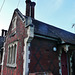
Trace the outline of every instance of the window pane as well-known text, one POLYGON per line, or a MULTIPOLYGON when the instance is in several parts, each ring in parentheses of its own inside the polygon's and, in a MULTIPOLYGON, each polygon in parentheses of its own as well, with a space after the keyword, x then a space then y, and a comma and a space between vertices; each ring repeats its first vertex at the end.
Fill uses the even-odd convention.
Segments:
POLYGON ((10 63, 10 52, 11 48, 9 46, 8 57, 8 63, 10 63))
POLYGON ((12 61, 12 46, 10 49, 10 60, 9 58, 10 62, 9 61, 10 65, 12 61))
POLYGON ((13 45, 11 48, 11 63, 13 63, 13 45))
POLYGON ((16 54, 16 43, 14 46, 14 61, 13 61, 15 64, 16 54))

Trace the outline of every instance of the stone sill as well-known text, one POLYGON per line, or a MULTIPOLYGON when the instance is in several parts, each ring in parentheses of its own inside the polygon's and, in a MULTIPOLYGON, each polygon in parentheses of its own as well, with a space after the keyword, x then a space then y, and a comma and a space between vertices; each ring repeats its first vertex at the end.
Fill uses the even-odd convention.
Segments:
POLYGON ((16 68, 16 64, 8 64, 5 66, 9 67, 16 68))

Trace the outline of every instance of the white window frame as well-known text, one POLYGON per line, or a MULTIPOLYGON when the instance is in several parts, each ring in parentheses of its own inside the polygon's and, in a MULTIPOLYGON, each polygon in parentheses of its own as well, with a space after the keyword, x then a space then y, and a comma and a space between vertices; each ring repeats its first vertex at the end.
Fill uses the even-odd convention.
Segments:
POLYGON ((13 31, 16 27, 17 15, 12 21, 12 29, 13 31))
POLYGON ((16 67, 16 57, 17 57, 17 44, 18 42, 15 42, 8 45, 8 54, 7 54, 7 66, 9 66, 9 67, 16 67), (16 51, 15 51, 15 54, 12 52, 14 54, 12 55, 10 53, 11 57, 9 57, 9 48, 12 48, 13 47, 12 51, 14 51, 14 48, 16 44, 16 51), (16 56, 14 57, 14 55, 16 56), (9 58, 11 58, 10 60, 9 58), (13 60, 14 60, 14 63, 13 60), (11 62, 9 63, 9 62, 11 62), (10 61, 11 60, 11 61, 10 61))

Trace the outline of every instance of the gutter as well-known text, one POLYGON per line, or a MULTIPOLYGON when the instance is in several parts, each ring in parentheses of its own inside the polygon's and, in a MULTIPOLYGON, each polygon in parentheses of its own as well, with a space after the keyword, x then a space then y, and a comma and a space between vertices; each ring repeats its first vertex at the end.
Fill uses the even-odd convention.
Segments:
POLYGON ((36 34, 33 35, 36 37, 37 37, 50 40, 57 41, 59 41, 59 39, 57 39, 50 37, 42 35, 36 34))

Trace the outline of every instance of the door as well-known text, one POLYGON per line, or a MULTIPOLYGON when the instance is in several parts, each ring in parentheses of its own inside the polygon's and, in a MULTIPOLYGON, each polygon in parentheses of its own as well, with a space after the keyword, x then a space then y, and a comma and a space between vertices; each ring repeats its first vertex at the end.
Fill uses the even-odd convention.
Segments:
POLYGON ((75 75, 75 53, 74 51, 72 58, 72 72, 73 70, 72 75, 75 75))
POLYGON ((62 71, 62 75, 68 75, 67 62, 67 55, 63 49, 61 56, 61 63, 62 71))

